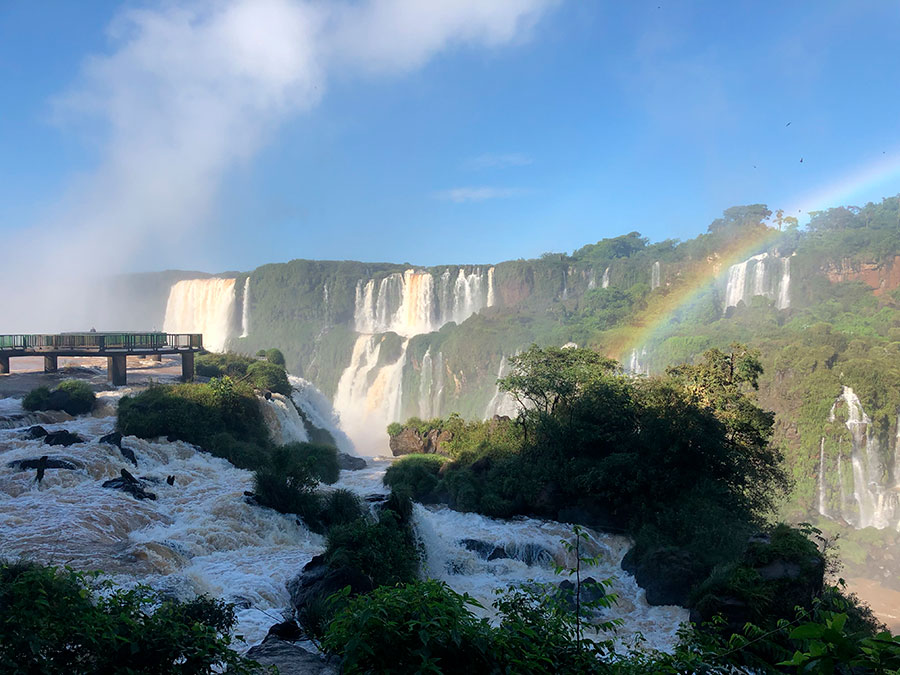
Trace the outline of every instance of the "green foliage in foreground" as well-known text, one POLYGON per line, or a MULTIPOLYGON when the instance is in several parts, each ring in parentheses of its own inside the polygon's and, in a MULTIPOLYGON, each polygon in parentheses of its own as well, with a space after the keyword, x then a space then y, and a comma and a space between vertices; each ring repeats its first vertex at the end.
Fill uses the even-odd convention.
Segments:
POLYGON ((98 583, 90 576, 69 570, 20 563, 0 566, 0 671, 11 674, 84 675, 100 673, 166 674, 191 675, 226 671, 238 675, 261 671, 256 664, 244 659, 232 650, 230 633, 235 621, 233 607, 204 595, 188 602, 165 599, 144 586, 125 591, 106 583, 98 583))
POLYGON ((679 632, 680 640, 672 655, 651 650, 631 651, 617 649, 610 640, 585 638, 577 627, 577 615, 547 588, 531 587, 510 588, 500 594, 494 605, 500 622, 495 628, 471 610, 479 606, 472 598, 457 593, 441 582, 430 580, 383 588, 347 601, 341 593, 331 601, 345 603, 328 627, 322 646, 329 652, 342 656, 345 673, 422 672, 472 675, 578 673, 615 673, 620 675, 746 672, 813 673, 823 675, 861 673, 895 673, 900 665, 900 639, 854 620, 859 608, 830 587, 809 611, 801 609, 792 620, 785 619, 771 631, 748 623, 740 633, 722 635, 716 631, 698 631, 687 626, 679 632))
POLYGON ((427 503, 435 499, 440 483, 439 472, 441 468, 448 460, 444 456, 415 454, 406 456, 391 465, 387 470, 383 479, 384 484, 388 486, 404 492, 417 501, 427 503))
POLYGON ((23 407, 27 410, 33 411, 52 410, 64 411, 71 415, 85 414, 92 410, 96 397, 89 385, 81 380, 69 379, 61 382, 55 389, 51 390, 46 387, 38 387, 27 394, 23 401, 23 407))

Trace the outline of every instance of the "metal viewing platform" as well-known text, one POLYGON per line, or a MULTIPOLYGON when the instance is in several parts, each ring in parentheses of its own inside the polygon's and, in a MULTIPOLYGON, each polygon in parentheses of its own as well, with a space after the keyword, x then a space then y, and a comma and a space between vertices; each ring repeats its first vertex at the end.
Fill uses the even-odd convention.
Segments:
POLYGON ((202 334, 171 334, 160 332, 139 333, 125 332, 88 332, 80 333, 0 335, 0 374, 8 374, 10 370, 10 358, 28 356, 44 356, 44 371, 49 373, 58 371, 58 357, 107 357, 108 379, 113 385, 126 385, 126 356, 150 356, 159 358, 163 355, 174 354, 181 355, 183 381, 193 380, 194 368, 194 353, 202 350, 202 334))

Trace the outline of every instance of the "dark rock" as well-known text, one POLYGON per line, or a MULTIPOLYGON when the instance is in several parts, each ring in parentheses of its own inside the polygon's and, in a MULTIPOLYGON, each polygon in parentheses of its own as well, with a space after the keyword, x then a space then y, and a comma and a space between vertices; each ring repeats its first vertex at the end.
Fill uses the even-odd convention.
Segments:
POLYGON ((67 447, 74 444, 84 442, 82 438, 75 434, 63 429, 58 431, 48 433, 43 438, 45 444, 53 446, 65 446, 67 447))
POLYGON ((46 437, 48 433, 42 426, 36 425, 31 427, 25 432, 26 438, 31 439, 36 439, 46 437))
MULTIPOLYGON (((580 602, 582 606, 596 602, 607 595, 606 588, 592 577, 588 577, 581 580, 580 602)), ((575 611, 576 607, 576 583, 571 580, 567 579, 559 583, 559 587, 564 593, 564 600, 571 611, 575 611)))
POLYGON ((382 503, 387 501, 389 497, 388 495, 380 494, 373 494, 365 496, 364 500, 369 503, 382 503))
POLYGON ((374 589, 371 580, 357 570, 350 568, 342 568, 332 569, 325 562, 324 555, 318 555, 313 558, 303 569, 300 575, 288 582, 287 586, 293 607, 299 611, 309 603, 327 597, 349 585, 352 594, 366 593, 374 589))
POLYGON ((356 457, 342 452, 338 452, 337 456, 340 469, 353 471, 356 470, 360 470, 366 468, 367 464, 365 460, 359 457, 356 457))
POLYGON ((119 432, 115 431, 100 437, 98 442, 103 443, 114 445, 121 448, 122 434, 119 432))
POLYGON ((173 475, 168 475, 166 479, 166 483, 170 486, 174 486, 175 480, 175 476, 173 475))
POLYGON ((101 486, 105 488, 117 489, 127 493, 140 500, 145 499, 156 500, 157 498, 155 494, 145 490, 143 483, 124 469, 120 471, 121 477, 105 481, 101 486))
MULTIPOLYGON (((43 464, 45 469, 61 469, 74 470, 80 467, 70 460, 52 457, 48 457, 43 464)), ((20 470, 36 470, 41 464, 41 458, 34 458, 30 459, 20 460, 9 462, 8 466, 12 468, 16 468, 20 470)))
POLYGON ((120 447, 120 451, 123 456, 127 459, 135 466, 137 466, 137 460, 134 452, 130 449, 126 447, 120 447))
POLYGON ((281 639, 273 635, 269 635, 259 644, 249 649, 246 653, 246 657, 266 666, 276 666, 280 675, 337 675, 340 671, 340 662, 332 657, 328 657, 309 651, 301 646, 281 639))
POLYGON ((273 636, 279 639, 290 642, 295 642, 303 638, 303 632, 295 620, 291 619, 275 624, 270 627, 267 636, 273 636))
POLYGON ((705 577, 703 567, 688 551, 675 548, 660 548, 649 552, 638 559, 634 547, 622 559, 622 569, 632 574, 640 586, 645 589, 647 603, 651 605, 679 605, 685 607, 689 605, 691 588, 705 577))
POLYGON ((420 454, 425 452, 425 441, 416 430, 409 428, 405 428, 399 434, 390 437, 389 446, 394 456, 401 456, 411 454, 420 454))
POLYGON ((464 539, 459 542, 468 550, 473 552, 483 559, 490 561, 501 559, 514 559, 523 562, 529 566, 542 563, 547 564, 553 560, 552 552, 534 543, 512 544, 501 546, 475 539, 464 539))

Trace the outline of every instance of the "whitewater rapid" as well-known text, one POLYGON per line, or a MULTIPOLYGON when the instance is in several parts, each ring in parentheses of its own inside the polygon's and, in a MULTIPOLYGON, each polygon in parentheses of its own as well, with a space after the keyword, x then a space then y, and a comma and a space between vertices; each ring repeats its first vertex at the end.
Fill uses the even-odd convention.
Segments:
MULTIPOLYGON (((185 443, 125 437, 121 445, 134 451, 139 465, 133 466, 114 445, 99 443, 99 437, 114 429, 114 416, 86 416, 43 426, 49 431, 66 428, 85 440, 69 447, 51 447, 24 437, 25 427, 0 430, 0 555, 87 570, 102 570, 117 584, 128 587, 140 582, 184 599, 203 592, 236 604, 237 622, 236 633, 243 636, 243 649, 263 639, 269 627, 291 612, 286 585, 313 556, 324 551, 325 540, 294 518, 246 502, 244 492, 252 489, 252 475, 185 443), (140 501, 120 491, 101 487, 103 481, 118 477, 122 468, 147 481, 146 488, 157 495, 156 501, 140 501), (35 471, 9 468, 9 462, 46 455, 75 463, 75 470, 47 470, 42 486, 35 483, 35 471), (175 475, 175 486, 167 485, 165 479, 175 475)), ((441 508, 415 505, 414 526, 425 554, 424 573, 478 599, 490 618, 496 589, 528 581, 559 582, 550 561, 567 563, 560 540, 572 537, 569 525, 524 518, 503 521, 441 508), (514 557, 487 561, 465 547, 465 539, 476 539, 509 550, 514 557), (530 547, 550 552, 540 562, 528 564, 514 556, 530 547)), ((619 601, 607 616, 625 621, 618 635, 625 642, 642 633, 649 647, 666 648, 672 646, 679 623, 688 619, 686 609, 648 606, 633 578, 618 567, 629 543, 619 536, 591 533, 590 554, 601 553, 601 563, 583 573, 596 579, 612 578, 619 601)), ((392 459, 376 458, 362 471, 342 471, 338 483, 323 489, 346 488, 362 497, 388 494, 381 480, 392 459)), ((0 415, 10 419, 22 412, 18 400, 0 398, 0 415)), ((100 393, 109 412, 123 392, 100 393)))

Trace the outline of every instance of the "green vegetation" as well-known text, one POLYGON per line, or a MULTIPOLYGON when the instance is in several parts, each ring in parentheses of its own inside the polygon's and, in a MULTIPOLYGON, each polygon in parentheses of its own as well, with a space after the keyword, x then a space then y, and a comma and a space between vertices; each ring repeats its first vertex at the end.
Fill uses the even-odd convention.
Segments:
POLYGON ((186 603, 162 596, 145 587, 124 591, 79 572, 25 563, 2 563, 0 571, 0 671, 13 674, 38 673, 74 675, 100 673, 168 674, 195 675, 227 671, 236 675, 262 671, 254 663, 244 659, 232 650, 230 633, 235 621, 233 607, 203 595, 186 603))
POLYGON ((436 455, 408 455, 388 468, 383 479, 385 484, 408 495, 415 500, 426 503, 436 500, 438 488, 440 484, 439 472, 447 459, 436 455))
POLYGON ((265 389, 288 396, 292 393, 285 368, 284 356, 277 348, 261 351, 267 360, 263 361, 254 358, 231 352, 217 353, 205 352, 195 358, 195 371, 197 375, 214 378, 227 376, 237 381, 258 389, 265 389))
POLYGON ((58 386, 52 390, 45 387, 39 387, 31 391, 23 400, 23 407, 27 410, 33 411, 54 410, 64 411, 71 415, 85 414, 91 411, 96 399, 94 392, 88 384, 79 380, 70 379, 60 382, 58 386))

